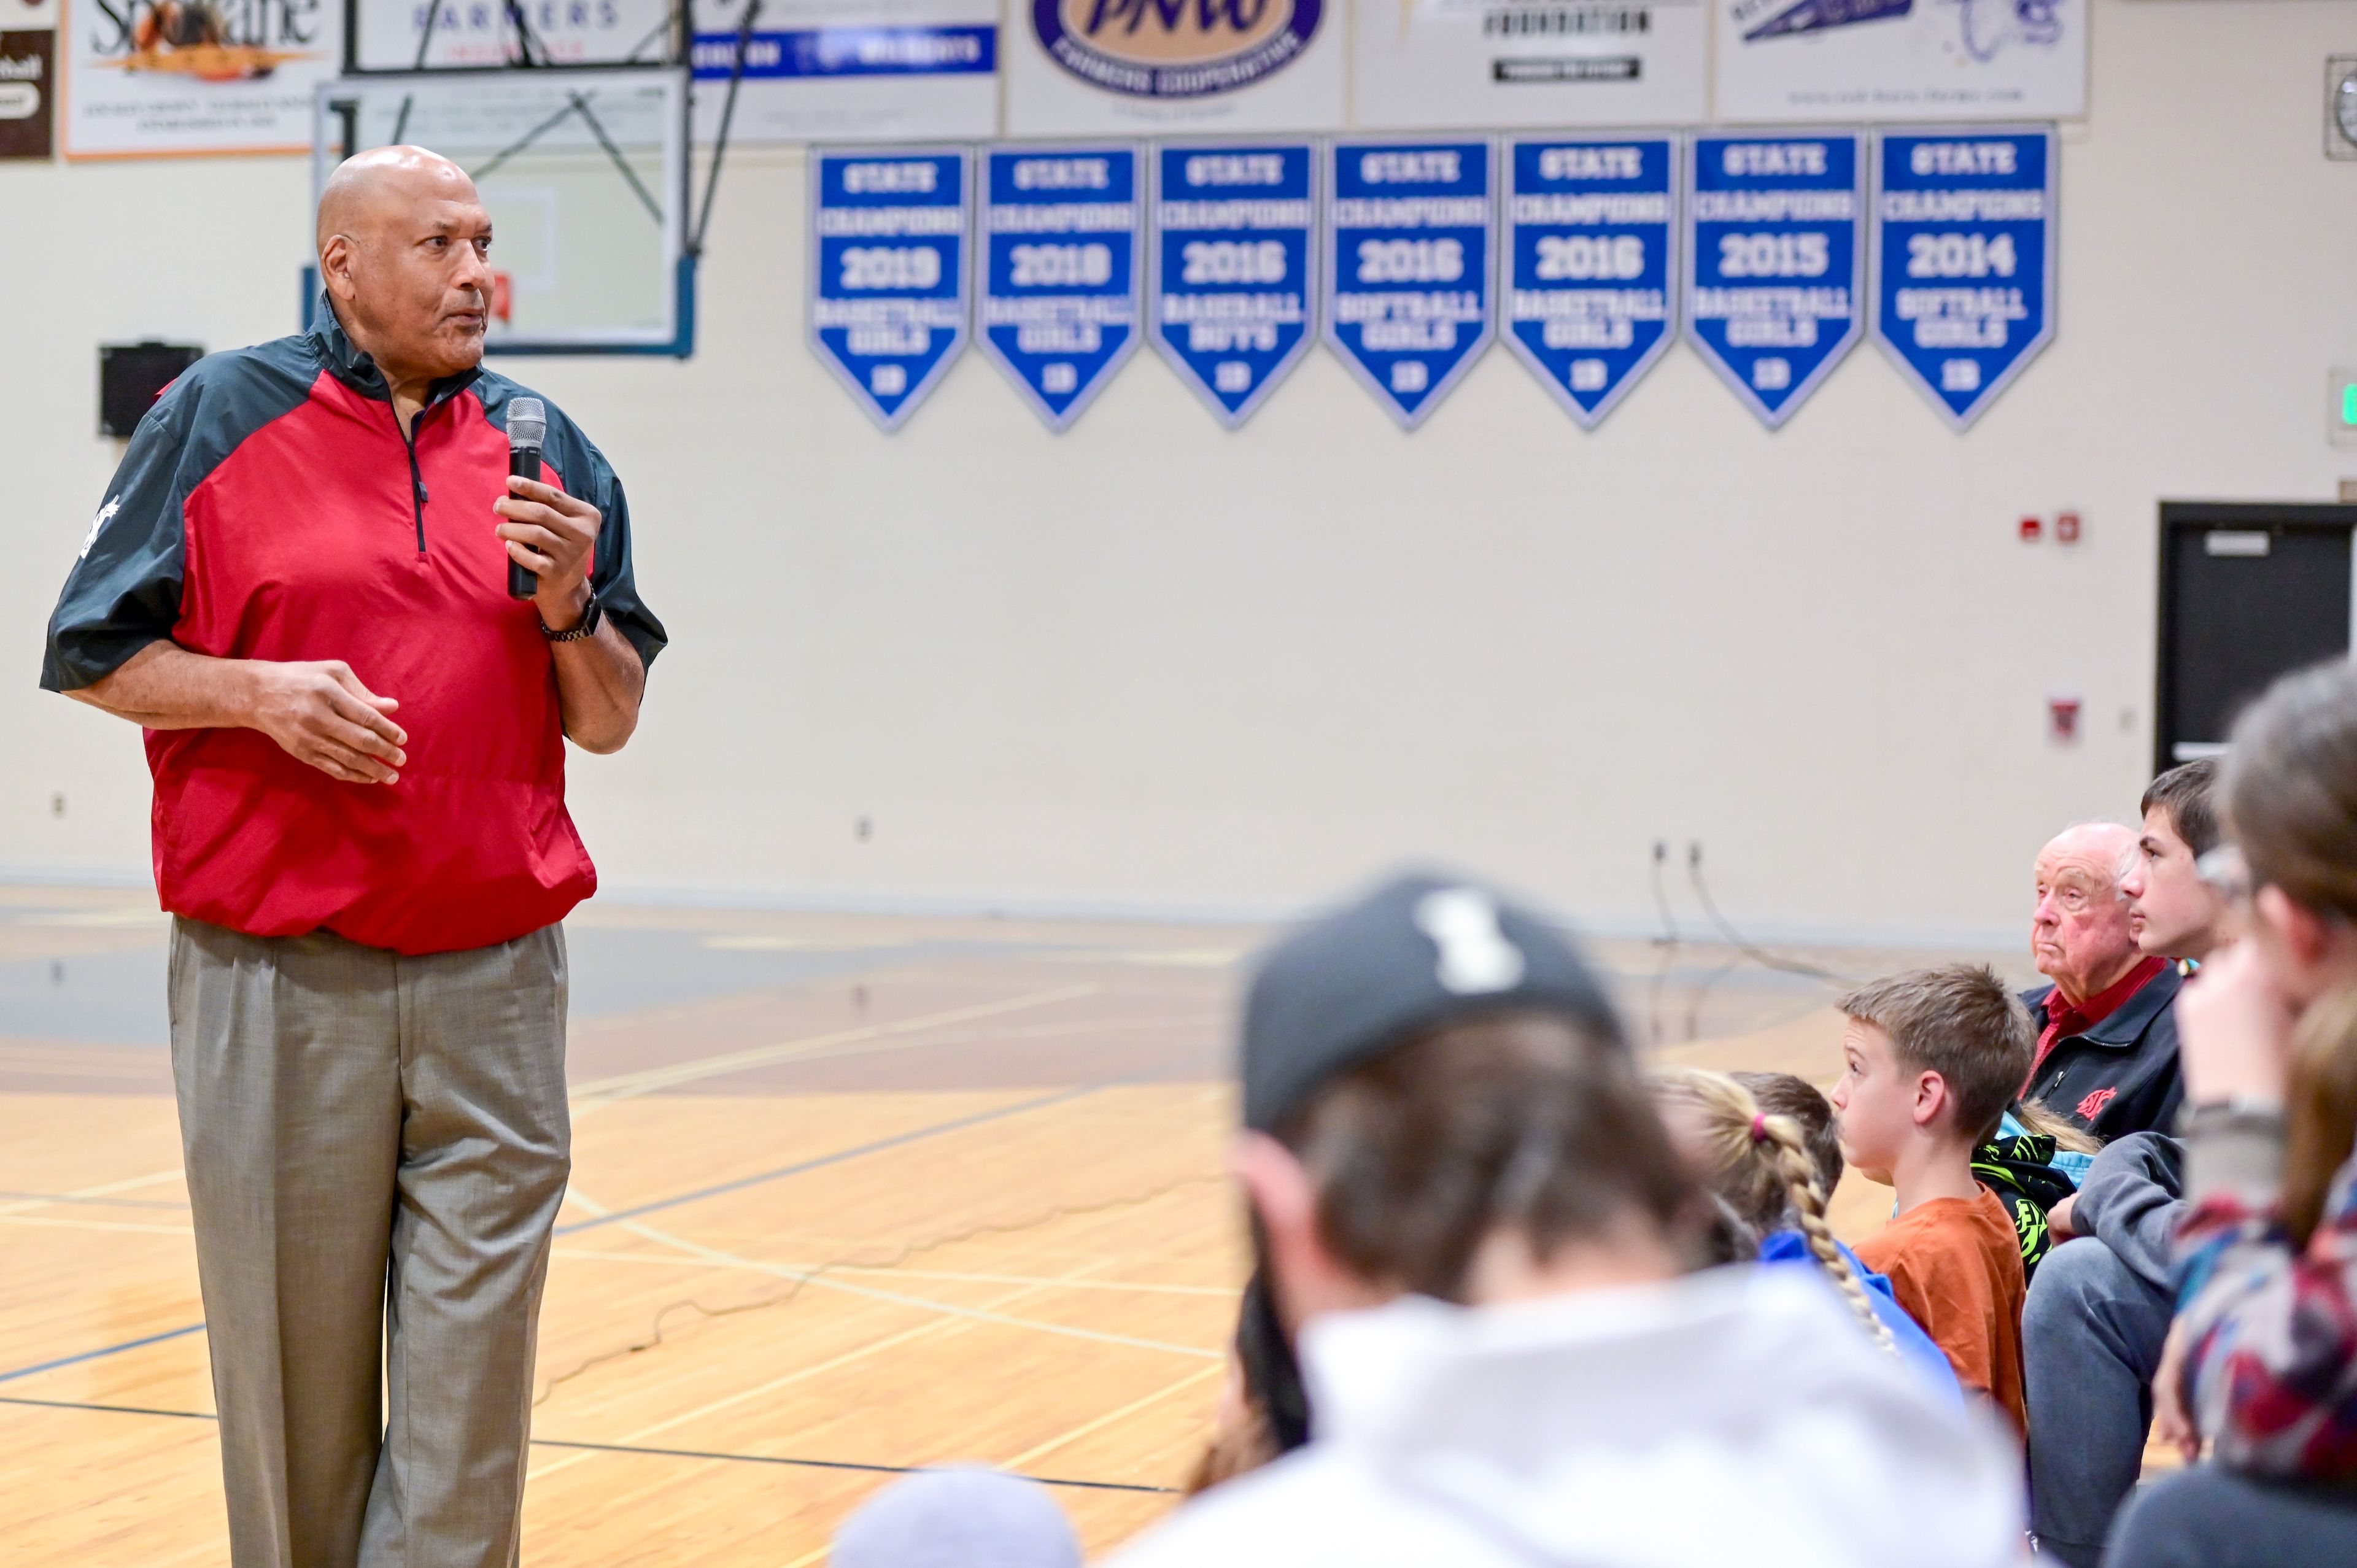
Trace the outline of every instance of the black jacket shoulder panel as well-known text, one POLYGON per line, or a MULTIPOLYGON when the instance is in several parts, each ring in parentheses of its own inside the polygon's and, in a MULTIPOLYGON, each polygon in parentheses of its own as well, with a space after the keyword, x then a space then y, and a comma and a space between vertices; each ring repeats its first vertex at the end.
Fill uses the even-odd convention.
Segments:
POLYGON ((139 424, 85 536, 48 626, 40 684, 49 691, 81 690, 102 679, 152 642, 167 639, 179 617, 185 553, 184 509, 189 495, 252 435, 305 403, 321 368, 311 338, 299 336, 206 356, 168 387, 139 424))
POLYGON ((599 509, 601 520, 590 584, 604 610, 648 667, 669 642, 665 628, 640 598, 635 580, 630 521, 625 489, 606 457, 580 428, 553 400, 497 372, 485 370, 473 384, 489 421, 504 433, 511 403, 518 396, 540 397, 548 418, 544 456, 565 478, 569 490, 599 509))
POLYGON ((2154 1027, 2165 1028, 2172 1043, 2175 1037, 2173 1002, 2185 983, 2182 975, 2172 966, 2165 967, 2116 1009, 2083 1032, 2083 1038, 2108 1045, 2133 1046, 2154 1027))

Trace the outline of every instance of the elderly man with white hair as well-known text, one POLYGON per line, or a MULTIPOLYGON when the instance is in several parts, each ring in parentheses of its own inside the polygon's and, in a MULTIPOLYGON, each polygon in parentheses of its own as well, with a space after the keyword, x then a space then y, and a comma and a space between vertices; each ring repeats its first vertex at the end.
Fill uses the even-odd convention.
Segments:
POLYGON ((2174 1004, 2182 972, 2162 956, 2141 951, 2130 888, 2148 874, 2136 830, 2107 823, 2072 828, 2039 854, 2033 946, 2039 966, 2055 983, 2024 996, 2041 1032, 2029 1093, 2108 1142, 2071 1196, 2048 1214, 2057 1241, 2030 1281, 2022 1320, 2025 1391, 2037 1416, 2029 1434, 2033 1528, 2043 1559, 2089 1568, 2100 1561, 2113 1516, 2138 1477, 2151 1413, 2150 1388, 2175 1304, 2169 1246, 2176 1218, 2180 1157, 2171 1139, 2180 1092, 2174 1004))
POLYGON ((2035 1099, 2101 1139, 2172 1128, 2180 1099, 2174 1002, 2181 979, 2172 965, 2140 951, 2121 882, 2138 848, 2135 831, 2115 823, 2093 823, 2071 828, 2047 843, 2035 863, 2037 901, 2031 935, 2035 961, 2052 984, 2024 994, 2040 1035, 2024 1097, 2035 1099))

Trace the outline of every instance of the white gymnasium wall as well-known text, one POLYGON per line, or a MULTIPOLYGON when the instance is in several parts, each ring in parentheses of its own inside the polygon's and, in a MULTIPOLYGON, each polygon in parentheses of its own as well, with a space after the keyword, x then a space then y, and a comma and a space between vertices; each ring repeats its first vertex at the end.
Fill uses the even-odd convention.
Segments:
MULTIPOLYGON (((1483 867, 1604 927, 1647 925, 1649 844, 1700 839, 1721 905, 1762 933, 2016 940, 2034 847, 2069 820, 2132 812, 2151 746, 2157 502, 2161 499, 2330 499, 2344 469, 2323 434, 2326 369, 2357 356, 2357 166, 2320 156, 2323 59, 2357 48, 2357 10, 2337 0, 2101 0, 2090 120, 2065 132, 2060 339, 1967 436, 1957 435, 1865 344, 1781 434, 1768 435, 1687 349, 1675 350, 1596 435, 1582 434, 1503 351, 1493 351, 1421 432, 1404 435, 1321 350, 1241 434, 1222 433, 1158 360, 1142 354, 1069 435, 1048 435, 991 365, 971 352, 899 435, 879 435, 802 347, 803 165, 796 155, 746 154, 725 174, 693 361, 508 361, 594 433, 630 487, 645 593, 673 628, 637 740, 619 757, 575 757, 575 808, 613 892, 907 908, 1229 912, 1287 909, 1407 855, 1483 867), (2018 542, 2016 518, 2073 506, 2088 520, 2077 547, 2018 542), (2049 695, 2085 699, 2085 736, 2065 747, 2044 735, 2049 695)), ((135 875, 145 861, 146 784, 134 732, 33 688, 45 618, 117 454, 92 435, 95 343, 154 335, 232 347, 288 329, 308 183, 299 159, 0 168, 7 366, 0 408, 0 870, 62 875, 135 875)))

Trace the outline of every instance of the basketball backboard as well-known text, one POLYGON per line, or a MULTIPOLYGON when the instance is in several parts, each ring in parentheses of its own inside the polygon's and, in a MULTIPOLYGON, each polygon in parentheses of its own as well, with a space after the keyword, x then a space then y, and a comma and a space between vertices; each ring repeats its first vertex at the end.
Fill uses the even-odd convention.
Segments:
POLYGON ((686 254, 686 80, 683 67, 492 70, 356 77, 320 87, 315 140, 315 191, 343 158, 372 147, 417 145, 451 158, 472 177, 495 225, 492 262, 498 279, 487 348, 493 352, 558 353, 633 352, 685 355, 693 343, 694 271, 686 254))

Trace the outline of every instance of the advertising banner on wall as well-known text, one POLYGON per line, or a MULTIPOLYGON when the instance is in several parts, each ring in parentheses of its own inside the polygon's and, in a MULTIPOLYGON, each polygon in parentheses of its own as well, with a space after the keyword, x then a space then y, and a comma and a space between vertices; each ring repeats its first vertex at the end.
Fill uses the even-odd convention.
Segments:
POLYGON ((56 89, 56 31, 47 28, 0 31, 0 159, 48 159, 53 156, 56 89))
POLYGON ((1502 158, 1507 184, 1504 315, 1508 346, 1584 427, 1593 428, 1667 349, 1677 333, 1680 148, 1674 137, 1582 139, 1540 138, 1510 140, 1502 158))
POLYGON ((811 160, 810 339, 814 351, 884 429, 897 429, 937 383, 966 342, 970 273, 969 197, 971 153, 960 148, 813 149, 811 160))
MULTIPOLYGON (((498 0, 367 0, 357 7, 351 53, 355 69, 363 73, 501 66, 522 58, 522 48, 512 14, 498 0)), ((533 57, 554 66, 656 61, 671 11, 670 0, 536 0, 519 8, 530 27, 533 57)), ((342 16, 344 0, 326 0, 342 16)))
POLYGON ((1526 0, 1353 0, 1353 122, 1367 128, 1681 124, 1707 118, 1709 0, 1574 0, 1567 4, 1533 5, 1526 0))
MULTIPOLYGON (((764 0, 748 40, 730 140, 751 144, 990 137, 998 130, 999 0, 764 0)), ((716 137, 747 0, 700 0, 695 8, 694 134, 707 144, 716 137)))
POLYGON ((1186 133, 1250 134, 1333 129, 1344 124, 1348 58, 1340 0, 1006 0, 1005 134, 1012 136, 1085 136, 1186 133))
POLYGON ((1075 418, 1137 346, 1142 306, 1144 159, 1136 146, 1000 148, 987 154, 983 178, 982 265, 977 310, 980 344, 1053 429, 1062 430, 1075 418))
POLYGON ((1863 332, 1863 145, 1857 134, 1834 133, 1768 137, 1703 135, 1691 141, 1686 254, 1687 333, 1703 357, 1771 429, 1788 420, 1863 332))
POLYGON ((1714 0, 1720 9, 1716 58, 1714 115, 1722 122, 2034 119, 2080 116, 2086 112, 2088 0, 1714 0))
POLYGON ((2057 140, 2050 128, 1887 134, 1877 144, 1875 191, 1875 328, 1887 351, 1960 430, 1972 423, 2054 335, 2057 140))
POLYGON ((308 153, 311 149, 315 88, 339 75, 341 53, 341 0, 255 0, 229 6, 211 0, 169 0, 158 5, 124 5, 115 0, 70 0, 64 46, 64 150, 69 158, 130 157, 253 152, 308 153))
POLYGON ((1221 421, 1232 428, 1243 424, 1308 350, 1314 337, 1317 150, 1308 143, 1161 145, 1154 149, 1153 233, 1149 246, 1148 326, 1159 349, 1221 421))
POLYGON ((1341 142, 1329 146, 1326 204, 1324 304, 1327 338, 1351 371, 1405 428, 1413 428, 1431 413, 1488 346, 1493 328, 1494 146, 1488 140, 1445 143, 1341 142))

